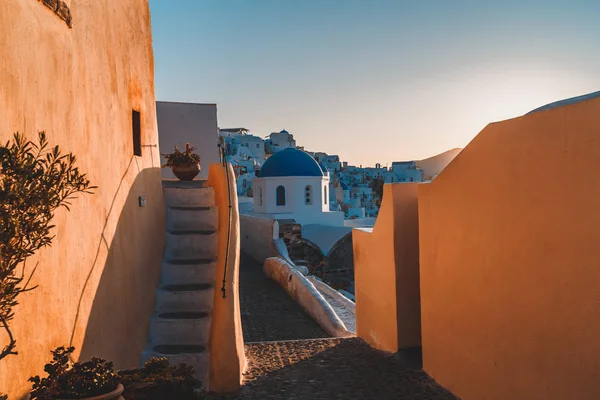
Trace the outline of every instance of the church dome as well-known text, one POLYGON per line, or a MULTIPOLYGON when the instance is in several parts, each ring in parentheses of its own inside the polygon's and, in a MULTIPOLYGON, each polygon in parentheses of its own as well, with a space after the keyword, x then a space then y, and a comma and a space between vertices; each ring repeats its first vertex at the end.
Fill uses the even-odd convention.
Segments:
POLYGON ((313 157, 303 151, 293 148, 286 148, 275 153, 266 160, 261 168, 258 176, 259 178, 274 177, 299 176, 308 177, 313 176, 318 177, 322 177, 323 173, 319 165, 313 157))

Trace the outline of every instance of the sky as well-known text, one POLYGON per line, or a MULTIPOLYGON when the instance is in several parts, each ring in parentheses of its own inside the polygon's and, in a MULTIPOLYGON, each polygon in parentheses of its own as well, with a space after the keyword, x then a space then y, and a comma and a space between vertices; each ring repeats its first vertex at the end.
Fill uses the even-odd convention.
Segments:
POLYGON ((219 126, 223 128, 244 127, 261 137, 286 128, 306 150, 337 154, 352 165, 389 164, 393 161, 422 159, 455 147, 464 147, 489 123, 519 116, 549 102, 600 90, 600 1, 558 0, 505 0, 501 1, 439 0, 149 0, 152 16, 157 100, 217 104, 219 126))

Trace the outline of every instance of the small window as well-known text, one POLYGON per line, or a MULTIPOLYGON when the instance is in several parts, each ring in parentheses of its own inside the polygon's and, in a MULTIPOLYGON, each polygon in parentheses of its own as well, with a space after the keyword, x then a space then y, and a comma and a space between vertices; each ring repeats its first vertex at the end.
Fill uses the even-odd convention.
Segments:
POLYGON ((327 186, 324 186, 324 204, 327 204, 327 186))
POLYGON ((305 188, 305 199, 304 201, 306 205, 312 205, 312 186, 308 185, 305 188))
POLYGON ((259 185, 258 190, 258 205, 261 206, 262 206, 263 200, 262 186, 261 188, 259 185))
POLYGON ((256 148, 260 148, 260 144, 256 144, 256 148))
POLYGON ((284 206, 286 203, 285 192, 285 188, 282 186, 278 186, 276 190, 276 205, 279 206, 284 206))
POLYGON ((133 149, 133 154, 136 156, 142 156, 141 139, 141 119, 140 112, 132 109, 132 127, 133 149))

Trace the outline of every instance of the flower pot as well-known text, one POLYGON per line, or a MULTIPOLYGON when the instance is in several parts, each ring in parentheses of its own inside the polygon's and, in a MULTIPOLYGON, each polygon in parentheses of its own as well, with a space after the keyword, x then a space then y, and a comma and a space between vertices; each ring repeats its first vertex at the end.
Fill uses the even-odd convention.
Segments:
POLYGON ((200 164, 196 163, 192 164, 178 164, 172 166, 172 170, 175 176, 182 181, 191 181, 197 176, 200 171, 200 164))
MULTIPOLYGON (((103 395, 93 397, 85 398, 80 399, 82 400, 124 400, 123 396, 121 394, 123 393, 124 389, 124 388, 122 384, 118 384, 117 388, 111 392, 103 395)), ((63 400, 59 398, 58 398, 55 400, 63 400)))

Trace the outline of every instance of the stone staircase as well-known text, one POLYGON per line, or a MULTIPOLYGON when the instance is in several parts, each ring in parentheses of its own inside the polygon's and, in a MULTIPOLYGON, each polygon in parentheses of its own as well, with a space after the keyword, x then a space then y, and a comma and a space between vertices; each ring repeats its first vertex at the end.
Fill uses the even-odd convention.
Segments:
POLYGON ((148 345, 142 356, 142 363, 153 357, 167 357, 172 364, 185 363, 194 367, 197 378, 201 380, 204 386, 208 386, 210 328, 214 294, 216 261, 218 248, 218 210, 215 204, 213 187, 204 187, 195 181, 187 183, 182 182, 163 184, 163 188, 167 207, 167 225, 166 244, 163 258, 161 279, 156 298, 156 311, 151 319, 148 345))

